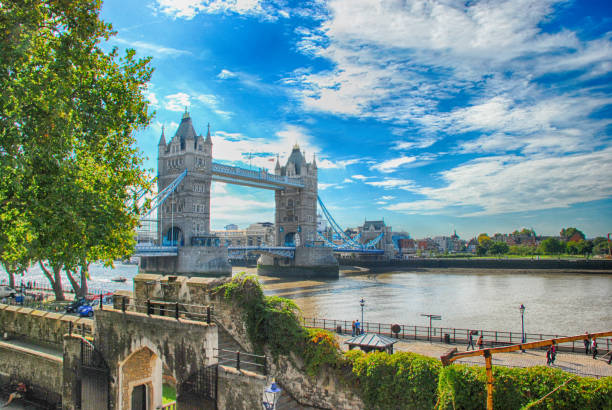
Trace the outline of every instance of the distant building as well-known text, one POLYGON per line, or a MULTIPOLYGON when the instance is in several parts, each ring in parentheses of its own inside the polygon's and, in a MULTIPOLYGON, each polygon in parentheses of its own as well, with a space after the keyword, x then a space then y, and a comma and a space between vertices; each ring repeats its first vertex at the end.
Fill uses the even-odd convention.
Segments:
POLYGON ((384 220, 376 221, 368 221, 366 220, 362 226, 358 227, 358 231, 361 235, 359 242, 362 244, 366 244, 375 239, 383 233, 383 236, 376 244, 374 248, 384 250, 386 257, 390 258, 395 256, 395 248, 392 239, 392 228, 385 224, 384 220))
POLYGON ((323 233, 327 231, 328 226, 327 221, 321 214, 317 214, 317 232, 319 233, 323 233))
POLYGON ((259 223, 251 224, 248 228, 240 230, 241 229, 229 229, 212 232, 221 239, 221 242, 227 246, 273 246, 275 242, 274 230, 274 224, 267 222, 261 222, 259 223))
POLYGON ((226 231, 229 230, 239 230, 238 225, 234 224, 229 224, 224 227, 224 228, 226 231))

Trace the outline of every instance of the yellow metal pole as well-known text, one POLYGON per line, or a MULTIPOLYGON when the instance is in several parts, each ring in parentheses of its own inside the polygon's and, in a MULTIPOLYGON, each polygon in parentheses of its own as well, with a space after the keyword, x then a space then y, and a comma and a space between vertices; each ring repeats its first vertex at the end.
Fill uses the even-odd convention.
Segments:
POLYGON ((493 385, 492 362, 492 356, 490 350, 484 350, 484 354, 486 366, 487 386, 487 410, 493 410, 493 385))

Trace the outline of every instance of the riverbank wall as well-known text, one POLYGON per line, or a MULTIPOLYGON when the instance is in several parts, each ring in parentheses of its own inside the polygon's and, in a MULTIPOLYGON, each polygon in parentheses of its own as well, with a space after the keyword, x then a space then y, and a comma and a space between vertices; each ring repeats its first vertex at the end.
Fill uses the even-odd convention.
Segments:
POLYGON ((369 268, 373 271, 381 269, 386 270, 399 268, 406 269, 431 268, 501 269, 528 270, 569 270, 577 272, 584 271, 601 271, 601 273, 612 273, 612 260, 599 259, 593 260, 583 260, 527 259, 484 259, 480 258, 476 259, 440 258, 417 258, 405 260, 373 261, 361 261, 351 258, 338 258, 340 265, 356 265, 369 268))

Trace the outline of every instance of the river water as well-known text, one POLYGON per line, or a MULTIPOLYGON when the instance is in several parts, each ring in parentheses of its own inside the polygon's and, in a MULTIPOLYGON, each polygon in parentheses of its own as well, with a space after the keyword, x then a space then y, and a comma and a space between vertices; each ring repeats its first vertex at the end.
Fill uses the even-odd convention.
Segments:
MULTIPOLYGON (((365 298, 364 319, 369 322, 396 323, 407 325, 428 325, 428 319, 420 314, 439 314, 443 319, 434 322, 434 326, 521 332, 520 303, 525 305, 525 332, 566 335, 612 330, 612 274, 588 274, 533 271, 524 274, 515 271, 455 270, 438 270, 404 271, 376 274, 342 274, 338 280, 287 280, 262 276, 266 294, 292 298, 302 310, 305 317, 347 320, 361 319, 360 299, 365 298)), ((90 267, 90 289, 98 291, 131 290, 133 277, 137 274, 138 266, 117 264, 113 270, 96 264, 90 267), (124 276, 129 280, 124 283, 111 282, 111 277, 124 276)), ((30 269, 24 279, 47 284, 39 266, 30 269)), ((234 268, 235 273, 245 268, 234 268)))

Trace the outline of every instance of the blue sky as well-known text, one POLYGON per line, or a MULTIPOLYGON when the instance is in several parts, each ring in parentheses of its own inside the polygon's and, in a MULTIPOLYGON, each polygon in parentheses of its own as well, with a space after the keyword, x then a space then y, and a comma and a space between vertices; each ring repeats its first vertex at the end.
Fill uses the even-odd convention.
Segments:
MULTIPOLYGON (((172 136, 187 105, 198 133, 204 134, 210 122, 215 160, 245 166, 273 168, 276 153, 285 159, 296 141, 310 160, 315 153, 319 167, 319 194, 340 225, 347 227, 382 217, 396 231, 407 231, 414 237, 449 234, 455 229, 462 238, 529 227, 539 234, 557 234, 562 227, 576 226, 591 237, 612 232, 612 4, 608 1, 499 0, 479 1, 431 0, 332 0, 328 1, 248 0, 169 0, 129 1, 105 0, 101 16, 119 32, 109 45, 135 48, 140 56, 152 55, 155 71, 147 95, 156 114, 151 127, 138 133, 138 144, 147 157, 146 167, 155 168, 161 126, 172 136)), ((214 230, 232 222, 244 227, 253 222, 273 220, 274 200, 272 192, 214 183, 210 221, 214 230)))

